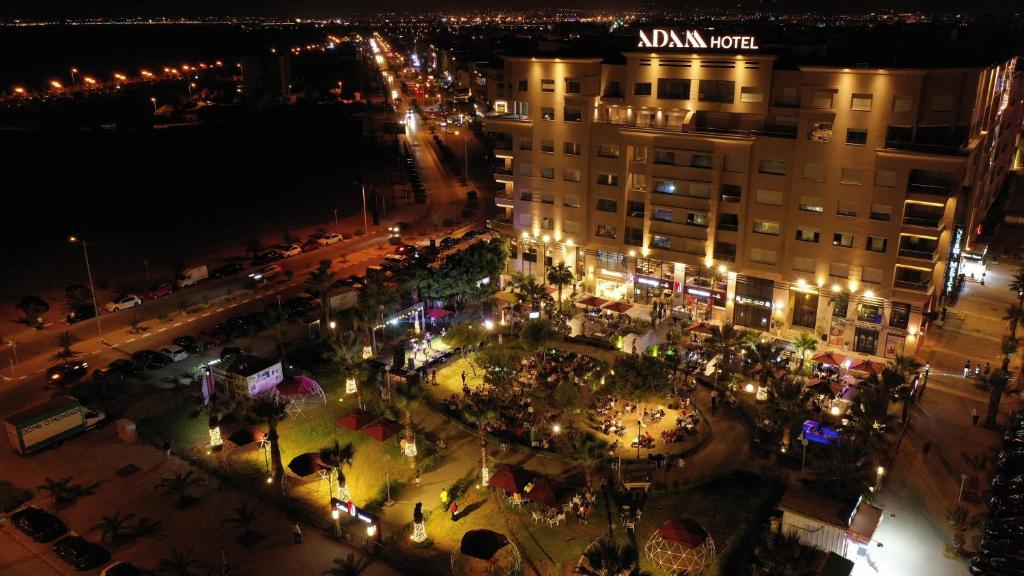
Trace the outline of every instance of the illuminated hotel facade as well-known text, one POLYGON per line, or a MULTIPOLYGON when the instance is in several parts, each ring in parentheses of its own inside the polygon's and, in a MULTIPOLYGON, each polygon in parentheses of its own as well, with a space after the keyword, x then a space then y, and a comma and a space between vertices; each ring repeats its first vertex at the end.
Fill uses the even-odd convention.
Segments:
MULTIPOLYGON (((639 48, 616 57, 504 56, 505 97, 484 121, 496 155, 497 205, 507 210, 502 228, 515 242, 512 269, 543 277, 548 266, 562 261, 572 268, 582 290, 606 298, 647 302, 656 297, 705 317, 789 337, 806 330, 844 349, 885 357, 916 351, 924 315, 941 307, 940 299, 957 273, 960 252, 967 248, 1017 156, 1022 117, 1022 79, 1016 58, 978 68, 887 69, 808 66, 776 67, 778 56, 759 51, 756 39, 734 42, 744 50, 730 53, 693 48, 688 34, 675 37, 687 47, 639 48)), ((642 43, 659 40, 650 30, 642 43)))

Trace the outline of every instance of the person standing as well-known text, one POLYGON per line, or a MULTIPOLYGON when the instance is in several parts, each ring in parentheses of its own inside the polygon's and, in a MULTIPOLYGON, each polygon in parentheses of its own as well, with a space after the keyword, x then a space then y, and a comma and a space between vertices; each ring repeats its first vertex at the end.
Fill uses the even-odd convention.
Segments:
POLYGON ((964 365, 963 373, 963 377, 965 380, 968 376, 970 372, 971 367, 971 363, 969 359, 966 361, 964 365))
POLYGON ((457 502, 454 500, 452 500, 450 508, 451 510, 451 519, 454 523, 457 520, 458 506, 457 502))
POLYGON ((467 377, 467 373, 463 370, 461 373, 461 380, 464 388, 466 387, 467 377))
POLYGON ((298 544, 302 543, 302 532, 298 522, 295 522, 293 528, 294 544, 298 544))
POLYGON ((442 505, 442 509, 446 511, 448 510, 449 502, 449 495, 447 489, 442 489, 440 496, 441 503, 442 505))
POLYGON ((980 418, 977 407, 972 408, 972 415, 971 413, 972 421, 972 426, 976 426, 979 421, 980 418))

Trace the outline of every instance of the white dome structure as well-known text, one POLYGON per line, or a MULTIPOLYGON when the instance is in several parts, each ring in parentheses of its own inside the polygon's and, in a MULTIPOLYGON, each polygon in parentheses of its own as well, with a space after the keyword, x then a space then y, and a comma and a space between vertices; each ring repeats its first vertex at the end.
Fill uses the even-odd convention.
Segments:
POLYGON ((667 575, 672 576, 684 574, 688 576, 697 576, 704 574, 713 561, 716 553, 714 543, 707 531, 696 522, 688 519, 669 520, 652 533, 645 546, 645 552, 648 558, 667 575))

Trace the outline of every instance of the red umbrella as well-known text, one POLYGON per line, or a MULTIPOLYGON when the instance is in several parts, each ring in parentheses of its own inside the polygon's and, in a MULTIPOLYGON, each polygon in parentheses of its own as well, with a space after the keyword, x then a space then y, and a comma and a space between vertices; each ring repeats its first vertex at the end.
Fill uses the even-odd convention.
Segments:
POLYGON ((518 467, 513 467, 507 464, 501 464, 490 477, 488 483, 489 485, 511 493, 517 493, 522 491, 524 486, 528 483, 530 476, 530 472, 518 467))
POLYGON ((830 351, 824 351, 812 356, 812 361, 819 363, 837 366, 841 366, 846 359, 843 356, 830 351))
POLYGON ((524 495, 527 499, 536 503, 553 508, 559 506, 559 500, 553 485, 545 478, 541 477, 537 477, 532 480, 533 487, 524 495))
POLYGON ((665 540, 681 544, 684 548, 689 549, 696 548, 705 542, 709 537, 705 529, 692 520, 681 519, 667 521, 661 526, 658 531, 660 537, 665 540))
POLYGON ((288 468, 298 476, 303 477, 309 476, 320 470, 328 468, 323 462, 318 452, 303 453, 289 461, 288 468))
POLYGON ((578 301, 578 303, 589 307, 600 307, 609 302, 601 297, 591 296, 578 301))
POLYGON ((340 417, 335 420, 335 424, 354 430, 359 430, 369 425, 378 419, 377 414, 361 409, 357 409, 340 417))
POLYGON ((871 374, 880 374, 885 367, 881 364, 868 360, 861 360, 854 363, 849 370, 863 372, 871 374))
POLYGON ((712 326, 706 322, 700 321, 701 322, 696 322, 690 325, 687 332, 702 334, 706 335, 711 333, 712 329, 712 326))
POLYGON ((427 317, 433 320, 443 319, 444 318, 451 314, 451 312, 445 309, 441 308, 433 308, 427 311, 427 317))
POLYGON ((624 302, 614 302, 604 306, 604 309, 609 310, 614 312, 623 313, 632 308, 632 305, 628 304, 624 302))
POLYGON ((362 429, 361 432, 374 439, 380 442, 384 441, 398 433, 403 428, 398 423, 386 418, 382 418, 362 429))

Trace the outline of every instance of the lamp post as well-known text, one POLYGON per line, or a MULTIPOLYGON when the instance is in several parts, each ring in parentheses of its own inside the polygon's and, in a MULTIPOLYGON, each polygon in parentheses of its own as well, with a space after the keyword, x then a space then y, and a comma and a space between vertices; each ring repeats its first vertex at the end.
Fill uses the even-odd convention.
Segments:
POLYGON ((72 67, 70 70, 71 79, 72 85, 72 87, 74 87, 76 83, 75 75, 78 71, 77 68, 72 67))
POLYGON ((104 343, 100 315, 91 271, 91 267, 87 249, 87 243, 86 241, 75 236, 70 236, 69 241, 73 243, 80 241, 82 245, 87 271, 87 275, 89 282, 90 289, 95 312, 96 322, 99 338, 101 343, 104 343))
POLYGON ((157 100, 155 97, 151 97, 150 100, 153 106, 154 110, 154 112, 157 112, 158 109, 157 104, 157 100))
POLYGON ((957 506, 959 506, 961 502, 963 490, 964 488, 965 482, 967 478, 967 473, 961 473, 960 477, 961 481, 959 491, 958 493, 957 506))
POLYGON ((362 204, 363 209, 364 225, 364 233, 369 234, 368 225, 365 186, 361 184, 362 204))
POLYGON ((338 215, 338 210, 336 207, 334 210, 335 230, 336 232, 340 232, 340 229, 338 215))
POLYGON ((331 516, 333 520, 335 533, 335 538, 340 538, 341 534, 340 527, 340 512, 335 506, 331 512, 331 516))
POLYGON ((878 466, 876 472, 876 479, 874 492, 876 493, 880 491, 882 480, 885 473, 885 468, 882 466, 878 466))
POLYGON ((637 462, 639 463, 641 459, 641 435, 642 419, 638 417, 637 421, 638 425, 637 449, 637 462))

